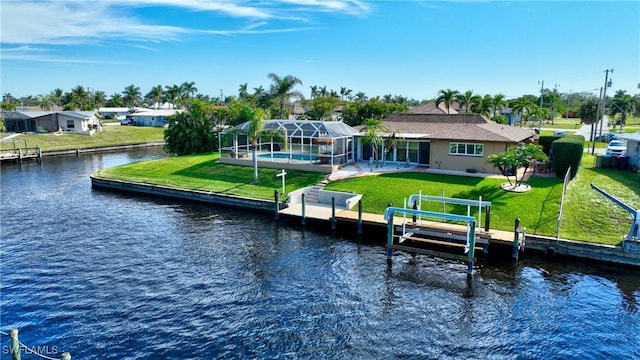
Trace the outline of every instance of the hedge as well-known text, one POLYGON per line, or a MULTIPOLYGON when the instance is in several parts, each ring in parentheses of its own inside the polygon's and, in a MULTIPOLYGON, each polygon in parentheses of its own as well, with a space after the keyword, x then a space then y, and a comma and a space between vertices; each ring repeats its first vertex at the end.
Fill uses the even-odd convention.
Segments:
POLYGON ((585 138, 581 135, 567 135, 552 142, 551 147, 556 176, 560 178, 563 178, 568 168, 571 167, 571 178, 575 177, 581 162, 582 157, 584 150, 585 138))
POLYGON ((553 135, 541 135, 538 142, 542 147, 545 154, 549 154, 553 142, 564 137, 565 136, 553 135))

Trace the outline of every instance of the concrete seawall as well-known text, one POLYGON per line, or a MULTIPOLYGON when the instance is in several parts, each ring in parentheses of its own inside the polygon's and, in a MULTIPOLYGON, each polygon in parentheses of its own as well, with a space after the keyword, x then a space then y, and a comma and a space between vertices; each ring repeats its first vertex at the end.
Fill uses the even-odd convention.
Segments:
POLYGON ((77 155, 81 153, 91 153, 104 152, 126 150, 144 148, 155 147, 159 147, 164 146, 165 142, 152 142, 148 143, 144 143, 123 145, 111 146, 106 146, 83 148, 72 149, 58 150, 43 150, 41 153, 42 157, 49 156, 77 155))
POLYGON ((241 197, 230 195, 218 194, 205 191, 189 190, 146 184, 121 181, 101 178, 91 175, 92 188, 100 188, 114 190, 124 192, 128 192, 151 195, 160 197, 177 199, 200 203, 221 205, 234 208, 247 209, 264 212, 275 212, 275 206, 274 201, 241 197))
POLYGON ((531 250, 543 253, 547 256, 565 256, 585 260, 594 260, 599 262, 608 263, 626 266, 640 267, 640 243, 637 241, 626 241, 623 246, 616 246, 590 243, 533 235, 526 235, 525 250, 531 250))

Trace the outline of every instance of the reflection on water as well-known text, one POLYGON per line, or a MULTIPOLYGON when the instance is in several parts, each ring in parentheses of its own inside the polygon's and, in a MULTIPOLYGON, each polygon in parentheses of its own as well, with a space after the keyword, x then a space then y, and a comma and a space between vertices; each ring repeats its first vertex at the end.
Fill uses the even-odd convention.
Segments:
POLYGON ((392 267, 387 266, 384 248, 351 239, 275 224, 271 216, 91 189, 88 175, 101 168, 157 157, 162 153, 144 151, 49 159, 42 162, 2 167, 1 328, 5 332, 11 327, 19 327, 21 340, 30 346, 47 345, 72 352, 73 358, 100 359, 107 357, 144 359, 171 358, 522 358, 638 358, 640 278, 638 272, 525 257, 517 267, 507 263, 482 267, 469 282, 465 275, 466 264, 396 251, 392 267))

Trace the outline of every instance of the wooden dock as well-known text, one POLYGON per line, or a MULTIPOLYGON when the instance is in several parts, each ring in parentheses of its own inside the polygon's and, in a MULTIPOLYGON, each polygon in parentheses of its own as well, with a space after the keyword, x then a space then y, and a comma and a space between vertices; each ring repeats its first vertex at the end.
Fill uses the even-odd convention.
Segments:
MULTIPOLYGON (((408 220, 406 227, 414 227, 418 226, 422 228, 426 236, 431 231, 458 236, 462 234, 466 234, 466 226, 441 222, 423 220, 419 223, 414 223, 408 220)), ((480 230, 475 233, 481 239, 488 239, 490 243, 499 243, 500 245, 511 246, 514 240, 514 236, 513 232, 499 230, 489 229, 489 231, 484 231, 480 230)), ((387 222, 382 214, 378 214, 362 213, 362 221, 370 224, 374 224, 382 226, 386 226, 387 222)), ((339 221, 358 222, 358 211, 347 210, 336 213, 336 217, 339 221)), ((403 221, 403 217, 396 216, 393 221, 398 227, 403 221)))
POLYGON ((42 155, 41 150, 37 145, 36 147, 30 148, 27 147, 10 149, 4 149, 0 150, 0 162, 11 161, 17 162, 21 162, 24 160, 28 160, 32 159, 41 160, 42 155))

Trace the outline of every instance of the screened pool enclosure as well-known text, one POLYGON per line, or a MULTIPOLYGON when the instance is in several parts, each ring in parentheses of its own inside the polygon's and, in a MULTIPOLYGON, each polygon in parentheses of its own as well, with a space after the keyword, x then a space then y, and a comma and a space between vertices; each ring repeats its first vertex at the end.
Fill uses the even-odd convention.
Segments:
MULTIPOLYGON (((272 161, 326 165, 335 166, 351 162, 355 160, 354 137, 358 131, 340 121, 288 120, 266 120, 264 126, 265 131, 279 131, 286 142, 272 137, 264 136, 258 140, 257 155, 260 161, 272 161)), ((252 146, 248 139, 247 130, 250 124, 246 122, 225 132, 234 134, 233 139, 219 147, 223 151, 229 151, 232 158, 250 158, 252 154, 252 146)))

